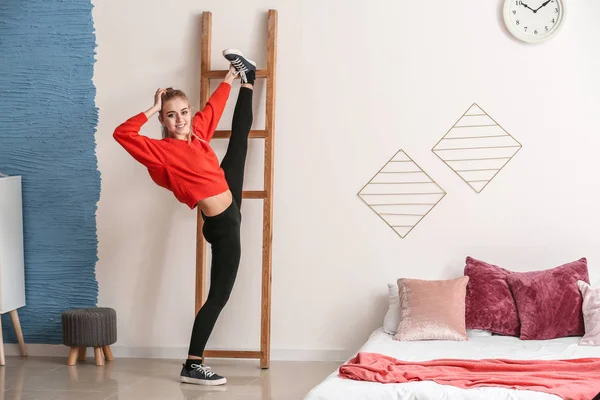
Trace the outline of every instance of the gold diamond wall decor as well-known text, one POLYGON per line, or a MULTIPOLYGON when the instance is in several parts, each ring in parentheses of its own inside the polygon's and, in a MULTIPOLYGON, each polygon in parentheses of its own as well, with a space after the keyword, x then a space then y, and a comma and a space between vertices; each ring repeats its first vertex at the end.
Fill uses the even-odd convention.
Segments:
POLYGON ((523 146, 507 132, 489 115, 475 103, 461 116, 461 117, 439 142, 433 147, 432 151, 476 192, 480 193, 488 184, 523 146))
POLYGON ((361 190, 358 195, 378 216, 403 239, 441 200, 447 193, 402 150, 399 150, 361 190))

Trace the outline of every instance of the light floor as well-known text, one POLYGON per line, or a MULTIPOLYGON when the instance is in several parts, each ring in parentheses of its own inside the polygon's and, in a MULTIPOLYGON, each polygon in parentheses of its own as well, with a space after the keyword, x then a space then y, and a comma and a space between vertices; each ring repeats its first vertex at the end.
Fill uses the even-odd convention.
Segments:
POLYGON ((258 360, 207 360, 213 371, 226 377, 228 381, 226 385, 212 388, 179 383, 181 360, 171 360, 118 358, 102 367, 95 366, 93 357, 78 362, 77 366, 71 367, 66 366, 66 358, 46 357, 6 357, 6 366, 0 367, 0 400, 89 400, 184 400, 301 400, 308 391, 336 369, 342 363, 330 362, 298 362, 272 361, 269 369, 261 370, 258 360))

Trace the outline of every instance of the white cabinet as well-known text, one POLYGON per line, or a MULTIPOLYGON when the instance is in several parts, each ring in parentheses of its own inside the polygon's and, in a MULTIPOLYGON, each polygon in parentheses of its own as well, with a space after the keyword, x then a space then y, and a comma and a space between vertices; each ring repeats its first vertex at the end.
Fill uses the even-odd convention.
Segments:
MULTIPOLYGON (((0 177, 0 315, 9 312, 20 344, 22 354, 26 356, 23 338, 17 312, 18 308, 25 306, 24 254, 23 226, 22 195, 21 176, 10 176, 8 177, 0 177)), ((1 322, 0 324, 0 365, 4 365, 4 352, 2 339, 1 322)))
POLYGON ((0 314, 25 306, 24 262, 23 227, 21 176, 11 176, 9 177, 0 177, 0 314))

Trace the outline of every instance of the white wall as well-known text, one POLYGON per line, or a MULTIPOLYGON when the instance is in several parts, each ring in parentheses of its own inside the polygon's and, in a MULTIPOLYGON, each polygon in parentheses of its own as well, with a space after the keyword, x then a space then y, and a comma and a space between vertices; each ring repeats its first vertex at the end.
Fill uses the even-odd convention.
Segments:
MULTIPOLYGON (((600 146, 600 52, 600 3, 593 0, 569 2, 566 24, 558 36, 546 44, 531 47, 510 38, 501 18, 502 1, 409 2, 306 0, 300 1, 230 0, 182 1, 95 0, 94 18, 98 42, 95 81, 100 118, 96 140, 102 187, 98 213, 100 305, 115 307, 119 316, 119 350, 122 354, 184 357, 194 316, 195 232, 196 213, 177 202, 171 194, 153 184, 146 173, 112 138, 113 129, 126 118, 150 107, 156 87, 172 86, 186 90, 195 106, 199 103, 199 59, 202 10, 213 12, 212 63, 217 70, 227 68, 220 50, 235 46, 266 67, 266 18, 269 7, 279 10, 276 116, 272 318, 272 358, 338 358, 351 354, 382 321, 386 306, 386 283, 401 277, 437 279, 461 276, 467 254, 515 270, 545 269, 585 256, 589 259, 592 279, 598 276, 600 224, 599 196, 600 146), (432 148, 474 101, 524 145, 522 150, 479 195, 431 153, 432 148), (358 192, 397 150, 403 149, 448 192, 448 196, 403 240, 357 197, 358 192)), ((209 348, 257 349, 259 344, 262 201, 246 200, 244 206, 242 267, 233 294, 210 339, 209 348)), ((254 190, 262 188, 262 141, 251 142, 245 189, 254 190)), ((256 85, 255 130, 264 127, 264 84, 256 85)), ((236 85, 219 128, 228 129, 237 92, 236 85)), ((159 125, 155 118, 143 128, 146 135, 159 138, 159 125)), ((212 142, 222 157, 226 141, 212 142)))

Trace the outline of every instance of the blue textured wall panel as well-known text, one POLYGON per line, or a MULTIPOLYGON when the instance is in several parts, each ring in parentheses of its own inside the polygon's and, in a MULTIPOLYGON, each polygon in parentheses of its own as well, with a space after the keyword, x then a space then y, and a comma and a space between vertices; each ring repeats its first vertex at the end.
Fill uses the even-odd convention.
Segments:
MULTIPOLYGON (((92 3, 88 0, 0 0, 0 171, 10 175, 22 175, 23 187, 26 304, 19 312, 26 343, 62 343, 60 312, 68 308, 96 306, 98 291, 95 270, 97 258, 96 209, 100 191, 100 175, 97 169, 94 138, 98 114, 95 105, 95 88, 92 81, 94 63, 95 38, 92 19, 92 3)), ((11 320, 4 316, 2 322, 5 341, 16 342, 11 320)))

